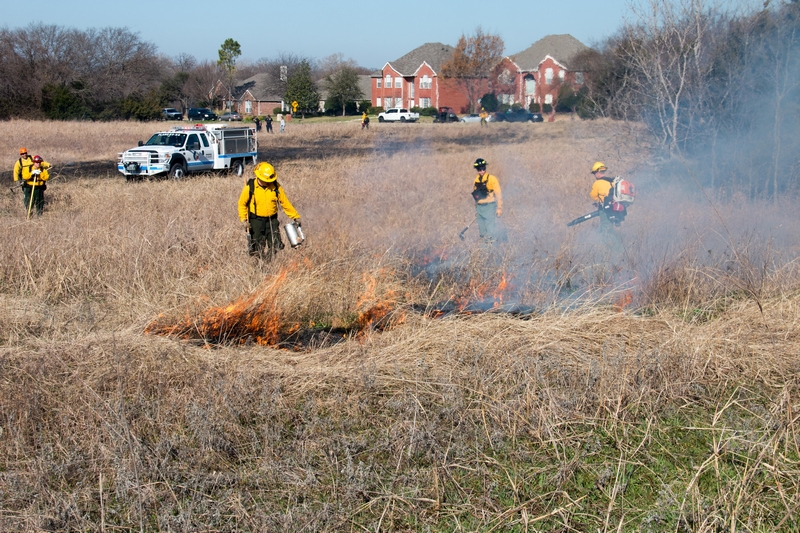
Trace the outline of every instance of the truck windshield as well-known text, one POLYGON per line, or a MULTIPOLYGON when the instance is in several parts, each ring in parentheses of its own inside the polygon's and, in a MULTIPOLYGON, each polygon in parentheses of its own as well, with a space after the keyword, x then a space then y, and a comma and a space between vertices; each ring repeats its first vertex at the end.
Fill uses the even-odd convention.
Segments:
POLYGON ((146 146, 165 146, 182 147, 186 139, 186 134, 182 133, 158 133, 154 135, 147 141, 146 146))

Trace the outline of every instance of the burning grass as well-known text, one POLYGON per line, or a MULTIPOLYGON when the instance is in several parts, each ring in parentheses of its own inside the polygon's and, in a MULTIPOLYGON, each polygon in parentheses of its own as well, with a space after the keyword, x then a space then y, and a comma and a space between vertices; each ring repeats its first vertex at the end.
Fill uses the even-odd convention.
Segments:
MULTIPOLYGON (((307 228, 308 247, 284 251, 270 264, 250 260, 234 209, 241 181, 203 175, 181 182, 124 183, 121 179, 56 179, 47 192, 50 202, 44 216, 25 223, 19 196, 0 195, 0 215, 7 229, 0 240, 0 527, 12 531, 208 530, 311 531, 777 531, 798 529, 800 443, 797 426, 800 295, 796 222, 781 205, 718 204, 724 223, 691 198, 665 210, 660 199, 683 197, 641 168, 642 139, 608 121, 587 125, 577 122, 470 128, 465 125, 373 128, 362 135, 357 125, 289 126, 289 134, 265 138, 263 146, 307 228), (635 179, 640 196, 623 226, 624 253, 610 254, 590 226, 569 229, 563 224, 589 208, 587 167, 598 158, 635 179), (457 235, 471 217, 469 162, 481 155, 504 184, 506 242, 487 249, 457 235), (747 227, 752 220, 766 220, 768 227, 747 227)), ((60 139, 34 138, 52 154, 61 154, 60 139)), ((93 139, 109 133, 100 126, 80 138, 93 139)))

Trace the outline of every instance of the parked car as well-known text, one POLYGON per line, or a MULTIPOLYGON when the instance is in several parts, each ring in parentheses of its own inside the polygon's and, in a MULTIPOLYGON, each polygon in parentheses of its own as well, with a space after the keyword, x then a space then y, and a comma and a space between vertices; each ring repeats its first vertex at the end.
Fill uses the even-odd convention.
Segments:
POLYGON ((162 108, 162 120, 182 120, 183 116, 182 112, 174 108, 162 108))
POLYGON ((433 123, 439 123, 458 122, 460 118, 453 112, 452 108, 446 107, 440 107, 437 114, 434 116, 433 123))
POLYGON ((242 120, 242 116, 238 113, 234 112, 227 112, 222 114, 219 118, 220 121, 240 121, 242 120))
MULTIPOLYGON (((463 123, 478 122, 481 120, 480 115, 476 113, 472 113, 472 114, 465 115, 461 117, 460 121, 463 123)), ((491 114, 487 119, 489 122, 492 118, 491 114)))
POLYGON ((380 123, 387 122, 417 122, 419 119, 419 113, 415 112, 411 112, 407 109, 403 108, 392 108, 378 114, 378 120, 380 123))
POLYGON ((218 116, 213 112, 207 108, 189 108, 187 114, 187 118, 189 121, 198 120, 217 120, 218 116))
POLYGON ((503 122, 501 121, 510 122, 525 122, 529 121, 534 122, 543 122, 543 116, 539 113, 532 113, 522 109, 514 111, 510 110, 504 113, 496 113, 492 116, 494 121, 503 122))

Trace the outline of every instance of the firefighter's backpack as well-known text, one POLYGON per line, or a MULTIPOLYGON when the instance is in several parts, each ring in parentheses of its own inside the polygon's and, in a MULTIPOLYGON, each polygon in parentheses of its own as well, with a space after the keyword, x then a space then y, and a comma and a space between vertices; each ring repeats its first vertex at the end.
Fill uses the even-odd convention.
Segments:
POLYGON ((612 180, 612 192, 611 196, 614 203, 619 203, 628 206, 634 202, 635 198, 635 189, 632 183, 618 176, 612 180))

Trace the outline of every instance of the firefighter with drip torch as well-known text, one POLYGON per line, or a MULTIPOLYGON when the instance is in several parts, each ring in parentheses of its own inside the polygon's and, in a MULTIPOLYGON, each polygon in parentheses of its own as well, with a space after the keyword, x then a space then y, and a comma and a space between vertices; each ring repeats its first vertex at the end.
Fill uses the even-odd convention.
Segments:
POLYGON ((478 158, 473 165, 478 174, 474 181, 472 195, 475 202, 477 220, 481 241, 492 242, 495 237, 496 219, 502 216, 502 194, 498 179, 493 175, 486 173, 487 162, 484 158, 478 158))
MULTIPOLYGON (((240 221, 246 226, 248 234, 248 251, 250 255, 263 255, 265 259, 270 260, 274 254, 285 247, 280 235, 280 226, 278 220, 278 204, 293 222, 287 226, 292 226, 300 233, 300 215, 291 204, 283 188, 277 181, 277 173, 272 165, 266 162, 261 162, 254 169, 255 178, 250 179, 245 185, 240 195, 238 203, 238 212, 240 221)), ((291 236, 287 227, 287 233, 291 240, 291 236)))

